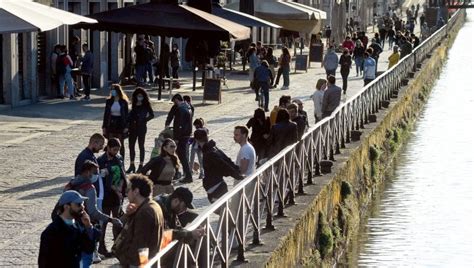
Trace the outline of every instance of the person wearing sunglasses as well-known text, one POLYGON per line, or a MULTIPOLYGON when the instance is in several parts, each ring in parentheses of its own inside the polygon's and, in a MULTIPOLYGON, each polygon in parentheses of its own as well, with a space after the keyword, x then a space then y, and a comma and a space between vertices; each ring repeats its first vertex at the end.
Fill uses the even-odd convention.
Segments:
POLYGON ((165 139, 161 147, 160 154, 159 156, 153 158, 141 169, 140 174, 146 175, 150 171, 148 176, 151 181, 153 181, 153 197, 162 194, 171 194, 174 190, 172 182, 180 166, 180 162, 176 153, 177 145, 173 140, 168 138, 169 139, 165 139))

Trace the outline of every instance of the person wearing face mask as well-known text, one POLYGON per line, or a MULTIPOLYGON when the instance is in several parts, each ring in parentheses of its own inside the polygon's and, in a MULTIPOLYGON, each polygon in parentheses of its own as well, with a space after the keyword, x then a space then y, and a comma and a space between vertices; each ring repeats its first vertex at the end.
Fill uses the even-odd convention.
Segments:
MULTIPOLYGON (((120 208, 123 201, 123 197, 125 189, 126 181, 123 159, 118 153, 121 146, 119 139, 113 138, 109 139, 104 154, 97 159, 99 166, 100 174, 103 178, 103 191, 102 212, 109 217, 111 215, 115 218, 119 217, 120 208)), ((111 253, 107 249, 105 243, 105 237, 107 226, 107 221, 101 224, 101 234, 98 252, 106 257, 112 257, 111 253)), ((114 230, 113 234, 115 239, 117 232, 114 230)))
POLYGON ((178 170, 180 165, 178 157, 176 153, 177 144, 171 139, 165 139, 161 147, 160 154, 159 156, 153 158, 142 168, 141 172, 143 175, 147 175, 148 171, 151 171, 148 177, 153 183, 153 196, 166 193, 168 194, 172 193, 174 189, 172 185, 172 181, 176 174, 178 170))
MULTIPOLYGON (((66 190, 75 190, 84 196, 88 198, 85 202, 85 210, 90 217, 92 223, 94 224, 110 222, 118 228, 122 228, 122 222, 118 218, 114 218, 107 215, 103 213, 98 209, 97 204, 97 193, 94 185, 97 181, 99 176, 98 171, 99 166, 92 161, 86 160, 83 164, 80 174, 71 180, 66 186, 66 190)), ((89 267, 92 262, 92 254, 83 253, 82 260, 84 266, 89 267)), ((100 262, 100 258, 96 258, 95 262, 100 262)))
MULTIPOLYGON (((110 95, 107 99, 103 119, 102 130, 105 137, 109 138, 118 138, 123 145, 124 143, 124 139, 128 134, 128 112, 129 114, 128 105, 129 101, 127 95, 123 91, 120 85, 116 84, 112 84, 110 92, 110 95)), ((124 147, 121 147, 120 154, 125 158, 125 151, 124 147)))
POLYGON ((147 129, 147 122, 155 117, 150 103, 149 96, 143 88, 139 87, 135 89, 132 95, 132 108, 129 114, 128 120, 129 132, 130 167, 127 169, 126 173, 133 173, 136 171, 135 166, 135 146, 137 139, 140 152, 140 160, 138 168, 139 173, 144 163, 145 153, 145 147, 144 147, 147 129))

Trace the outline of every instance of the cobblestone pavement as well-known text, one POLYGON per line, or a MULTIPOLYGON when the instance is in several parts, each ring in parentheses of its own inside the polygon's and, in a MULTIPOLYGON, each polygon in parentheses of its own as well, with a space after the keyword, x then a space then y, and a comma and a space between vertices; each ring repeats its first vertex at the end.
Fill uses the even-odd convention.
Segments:
MULTIPOLYGON (((104 102, 104 97, 97 91, 91 102, 71 102, 67 100, 49 100, 33 105, 17 108, 11 111, 0 113, 0 266, 36 266, 40 234, 50 221, 50 213, 64 186, 73 174, 73 168, 75 157, 86 145, 91 134, 100 131, 104 102)), ((193 92, 187 84, 174 92, 192 95, 196 109, 195 116, 205 118, 211 135, 219 147, 234 159, 240 147, 233 140, 233 126, 246 123, 257 106, 254 93, 249 88, 248 75, 241 75, 234 72, 228 75, 227 86, 223 86, 222 104, 213 102, 201 103, 202 88, 193 92)), ((270 94, 270 109, 277 104, 280 96, 284 94, 303 100, 306 110, 310 116, 310 124, 314 123, 312 101, 308 98, 314 91, 316 81, 324 76, 324 70, 316 63, 312 63, 312 67, 306 72, 290 73, 290 90, 273 89, 270 94)), ((156 118, 150 121, 146 143, 146 160, 148 160, 154 139, 163 128, 166 115, 172 105, 167 101, 153 103, 156 118)), ((209 204, 199 179, 186 186, 192 190, 195 196, 194 202, 198 211, 203 209, 209 204)), ((349 77, 349 88, 344 100, 362 89, 363 82, 361 77, 355 77, 355 65, 349 77)), ((389 52, 387 45, 379 62, 379 70, 386 70, 389 52)), ((156 91, 151 91, 152 98, 156 99, 156 91)), ((340 73, 336 84, 341 85, 340 73)), ((102 264, 113 264, 113 259, 102 264)), ((132 88, 127 88, 127 93, 131 94, 132 88)), ((126 164, 128 167, 128 153, 126 153, 126 164)))

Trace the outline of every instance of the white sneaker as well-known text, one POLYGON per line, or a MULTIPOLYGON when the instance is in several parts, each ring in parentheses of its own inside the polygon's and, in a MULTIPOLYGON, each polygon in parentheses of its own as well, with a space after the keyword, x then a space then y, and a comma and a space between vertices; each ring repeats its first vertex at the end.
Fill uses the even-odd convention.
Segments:
POLYGON ((95 250, 93 253, 93 264, 96 264, 101 262, 102 260, 99 255, 97 251, 95 250))

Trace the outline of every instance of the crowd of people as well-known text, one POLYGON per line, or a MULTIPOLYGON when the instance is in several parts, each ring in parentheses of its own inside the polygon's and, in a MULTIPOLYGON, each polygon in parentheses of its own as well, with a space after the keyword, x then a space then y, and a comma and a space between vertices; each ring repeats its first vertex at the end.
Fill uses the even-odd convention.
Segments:
MULTIPOLYGON (((80 152, 75 160, 74 177, 66 185, 51 215, 52 222, 42 234, 38 263, 40 267, 50 267, 60 263, 68 267, 88 267, 104 258, 116 257, 124 267, 142 265, 139 252, 147 248, 149 256, 153 256, 172 239, 185 240, 190 243, 202 236, 204 232, 201 228, 189 232, 182 229, 198 216, 194 211, 192 190, 182 186, 196 179, 201 180, 209 202, 213 203, 229 190, 224 177, 233 177, 235 184, 253 174, 258 166, 301 138, 309 126, 307 113, 304 109, 302 101, 287 95, 280 96, 278 104, 269 112, 269 89, 277 87, 281 74, 284 81, 282 90, 289 90, 289 74, 291 58, 288 48, 283 47, 281 56, 277 59, 273 54, 272 48, 262 46, 261 41, 250 45, 246 55, 249 65, 249 81, 258 101, 261 93, 264 99, 264 106, 256 109, 246 125, 239 125, 234 128, 233 139, 241 147, 233 160, 209 137, 213 130, 208 129, 204 118, 196 117, 191 97, 175 94, 172 99, 173 105, 168 113, 164 128, 173 135, 158 143, 158 154, 145 163, 145 142, 147 135, 147 123, 155 117, 147 90, 137 86, 130 99, 119 84, 113 84, 105 104, 102 125, 102 133, 96 133, 91 136, 87 147, 80 152), (106 246, 106 233, 108 223, 112 224, 113 245, 106 246), (130 166, 125 168, 125 150, 124 141, 128 138, 130 166), (139 161, 136 167, 135 147, 138 141, 139 161)), ((326 73, 326 78, 317 80, 315 92, 310 96, 313 102, 315 123, 332 114, 341 103, 341 95, 348 91, 348 77, 354 60, 357 76, 361 75, 366 85, 376 78, 378 61, 386 42, 393 52, 389 58, 389 69, 419 45, 420 39, 413 33, 412 22, 417 13, 415 9, 407 27, 394 13, 384 16, 371 42, 364 31, 355 31, 341 43, 342 55, 337 54, 338 47, 329 40, 327 52, 321 61, 326 73), (336 72, 339 67, 342 78, 342 88, 336 85, 336 72)), ((55 46, 55 64, 54 73, 60 95, 66 83, 70 99, 76 99, 71 73, 74 66, 80 67, 85 88, 85 101, 90 98, 90 75, 92 71, 92 55, 86 43, 82 46, 83 56, 75 52, 67 53, 64 45, 55 46)), ((137 58, 137 77, 140 85, 153 80, 154 45, 147 36, 138 36, 136 50, 137 58)), ((179 53, 176 45, 170 54, 173 77, 178 77, 179 53)), ((163 260, 165 264, 173 258, 164 256, 163 260)), ((236 209, 238 201, 234 201, 230 209, 236 209)), ((75 44, 80 46, 80 40, 75 39, 75 44)))

